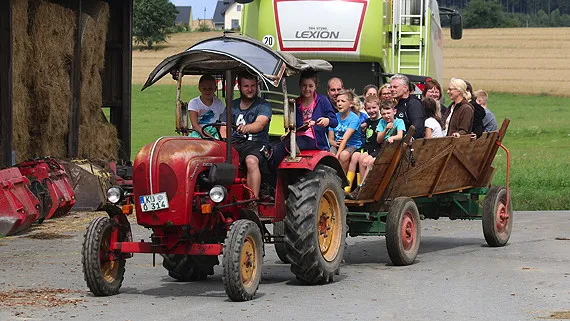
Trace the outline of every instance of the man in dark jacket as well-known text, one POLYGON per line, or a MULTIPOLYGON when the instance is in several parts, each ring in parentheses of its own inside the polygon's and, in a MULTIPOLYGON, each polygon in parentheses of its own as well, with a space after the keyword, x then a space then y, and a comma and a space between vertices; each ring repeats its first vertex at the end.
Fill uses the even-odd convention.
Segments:
POLYGON ((390 86, 393 96, 398 102, 395 108, 397 112, 396 117, 401 118, 405 124, 406 129, 407 131, 412 124, 415 127, 414 138, 424 138, 424 128, 425 114, 421 102, 414 95, 410 95, 409 84, 409 78, 401 74, 395 74, 390 79, 390 86))

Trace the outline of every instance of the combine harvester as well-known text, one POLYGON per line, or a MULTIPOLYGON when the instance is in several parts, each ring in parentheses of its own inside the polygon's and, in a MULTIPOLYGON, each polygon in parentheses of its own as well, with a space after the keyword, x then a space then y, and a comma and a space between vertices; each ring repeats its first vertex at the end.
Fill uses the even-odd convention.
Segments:
MULTIPOLYGON (((451 39, 462 39, 462 26, 461 17, 457 11, 445 8, 439 8, 436 0, 318 0, 301 0, 297 1, 277 0, 270 1, 260 0, 237 0, 243 4, 242 29, 243 33, 266 44, 273 49, 291 53, 301 59, 325 59, 333 65, 333 72, 321 74, 322 80, 335 76, 343 80, 346 88, 354 88, 358 90, 369 84, 381 85, 389 75, 397 73, 408 74, 413 82, 420 82, 427 77, 438 79, 443 78, 443 39, 440 16, 450 18, 451 39)), ((296 79, 290 78, 290 88, 297 88, 296 79)), ((326 81, 322 81, 319 90, 326 93, 326 81)))

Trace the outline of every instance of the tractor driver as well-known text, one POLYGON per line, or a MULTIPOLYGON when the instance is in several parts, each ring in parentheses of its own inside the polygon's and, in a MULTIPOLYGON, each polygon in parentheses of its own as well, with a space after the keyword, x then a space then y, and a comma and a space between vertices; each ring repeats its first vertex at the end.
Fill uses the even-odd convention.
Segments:
POLYGON ((238 86, 240 93, 240 98, 233 100, 231 105, 232 111, 232 125, 238 126, 231 137, 237 142, 234 146, 240 157, 240 164, 245 164, 247 171, 247 179, 246 184, 252 191, 258 198, 261 184, 261 175, 260 166, 267 166, 267 152, 270 148, 269 139, 269 125, 272 113, 269 103, 258 96, 258 81, 256 76, 246 71, 238 73, 238 86))

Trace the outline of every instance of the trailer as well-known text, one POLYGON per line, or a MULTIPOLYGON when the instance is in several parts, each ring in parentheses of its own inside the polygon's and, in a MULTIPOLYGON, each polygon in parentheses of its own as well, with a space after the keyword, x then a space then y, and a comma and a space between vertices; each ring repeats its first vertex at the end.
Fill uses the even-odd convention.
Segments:
POLYGON ((400 144, 387 144, 383 145, 368 175, 354 200, 344 200, 348 210, 347 221, 350 236, 385 236, 387 249, 391 260, 395 265, 408 265, 414 263, 420 244, 421 231, 420 224, 421 219, 437 219, 444 217, 454 220, 481 220, 484 237, 489 246, 498 247, 506 245, 510 237, 513 221, 512 205, 509 188, 510 168, 510 153, 502 142, 510 121, 506 118, 499 131, 484 133, 480 138, 474 139, 468 135, 458 137, 448 137, 412 140, 413 130, 409 131, 400 144), (506 186, 490 186, 495 170, 492 164, 499 148, 504 149, 507 155, 506 170, 506 186))

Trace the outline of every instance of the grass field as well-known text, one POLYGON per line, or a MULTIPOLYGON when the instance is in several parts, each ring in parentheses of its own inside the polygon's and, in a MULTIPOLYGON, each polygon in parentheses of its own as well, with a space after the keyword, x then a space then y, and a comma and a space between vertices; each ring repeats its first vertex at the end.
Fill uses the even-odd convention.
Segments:
MULTIPOLYGON (((565 79, 570 73, 570 28, 549 28, 545 29, 491 29, 465 30, 463 39, 459 41, 446 40, 444 54, 445 76, 442 80, 443 85, 452 77, 468 78, 476 89, 491 91, 489 105, 500 123, 504 118, 511 118, 511 124, 504 142, 512 154, 511 188, 515 210, 570 210, 570 114, 570 82, 565 79)), ((211 32, 207 33, 184 33, 172 35, 170 42, 158 50, 133 52, 133 90, 132 146, 133 157, 142 146, 161 136, 174 134, 175 82, 167 77, 143 92, 139 91, 149 72, 164 58, 189 47, 196 41, 220 34, 211 32)), ((498 170, 495 176, 494 184, 505 184, 505 154, 500 150, 494 163, 498 170)), ((194 86, 196 79, 188 77, 188 86, 182 95, 185 101, 199 94, 194 86)))

